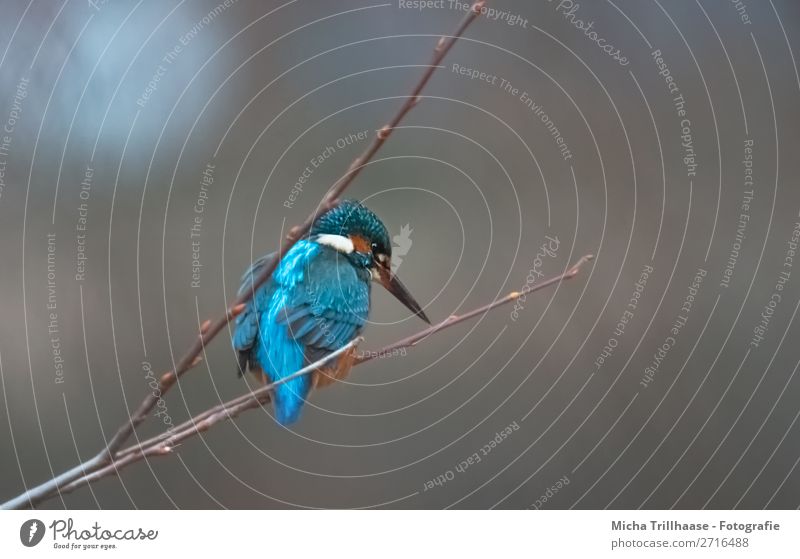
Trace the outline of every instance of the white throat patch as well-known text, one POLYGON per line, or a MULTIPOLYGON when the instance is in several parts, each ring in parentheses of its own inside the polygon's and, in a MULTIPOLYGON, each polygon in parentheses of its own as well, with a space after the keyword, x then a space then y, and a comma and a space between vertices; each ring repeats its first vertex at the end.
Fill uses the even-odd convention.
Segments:
POLYGON ((349 237, 331 234, 321 234, 316 237, 316 242, 323 245, 331 247, 343 254, 351 254, 354 250, 354 245, 352 241, 349 237))

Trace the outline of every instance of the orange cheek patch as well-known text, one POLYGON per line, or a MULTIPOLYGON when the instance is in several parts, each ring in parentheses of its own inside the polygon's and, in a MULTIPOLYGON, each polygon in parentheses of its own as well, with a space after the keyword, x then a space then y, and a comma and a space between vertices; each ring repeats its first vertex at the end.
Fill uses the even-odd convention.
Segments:
POLYGON ((351 235, 350 238, 352 242, 355 251, 361 253, 371 253, 371 243, 365 238, 361 236, 357 235, 351 235))

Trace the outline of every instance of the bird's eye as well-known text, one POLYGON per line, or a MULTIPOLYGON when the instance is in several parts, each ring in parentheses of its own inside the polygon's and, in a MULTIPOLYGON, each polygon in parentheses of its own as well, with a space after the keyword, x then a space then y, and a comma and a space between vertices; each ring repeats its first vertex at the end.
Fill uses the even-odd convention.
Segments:
POLYGON ((378 250, 378 244, 376 243, 372 243, 371 245, 371 249, 374 255, 378 250))

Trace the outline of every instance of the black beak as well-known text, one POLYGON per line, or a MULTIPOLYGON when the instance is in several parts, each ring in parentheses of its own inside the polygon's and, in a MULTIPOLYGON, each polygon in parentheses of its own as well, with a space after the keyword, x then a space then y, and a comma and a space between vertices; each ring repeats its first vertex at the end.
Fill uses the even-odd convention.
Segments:
POLYGON ((379 275, 379 281, 384 287, 411 311, 427 323, 431 324, 428 318, 419 304, 409 292, 399 279, 391 270, 388 266, 377 263, 376 267, 379 275))

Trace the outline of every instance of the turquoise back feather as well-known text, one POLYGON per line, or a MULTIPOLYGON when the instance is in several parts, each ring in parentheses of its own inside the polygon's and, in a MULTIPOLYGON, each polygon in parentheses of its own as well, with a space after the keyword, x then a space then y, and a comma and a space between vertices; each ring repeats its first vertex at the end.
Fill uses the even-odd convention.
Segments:
MULTIPOLYGON (((237 317, 233 344, 240 354, 240 362, 259 366, 272 382, 287 377, 306 365, 341 347, 357 336, 366 322, 370 300, 370 276, 367 270, 356 266, 345 256, 328 247, 320 245, 311 240, 301 240, 287 252, 270 280, 259 287, 243 313, 237 317)), ((311 386, 311 375, 304 375, 279 385, 274 394, 276 419, 282 424, 289 424, 297 420, 311 386)), ((260 259, 243 277, 241 291, 248 289, 264 260, 260 259)))

